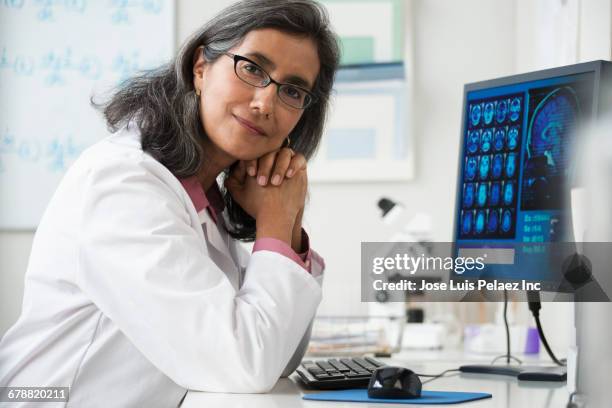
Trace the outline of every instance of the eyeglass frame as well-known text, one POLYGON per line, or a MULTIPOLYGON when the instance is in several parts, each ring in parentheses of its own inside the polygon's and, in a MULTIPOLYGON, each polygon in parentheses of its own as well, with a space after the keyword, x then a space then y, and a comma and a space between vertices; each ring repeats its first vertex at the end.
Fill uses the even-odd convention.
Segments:
POLYGON ((289 106, 296 109, 304 110, 313 105, 317 100, 316 94, 300 86, 289 83, 281 83, 273 79, 270 74, 255 62, 241 55, 226 52, 223 54, 233 59, 234 63, 234 72, 237 78, 248 85, 259 88, 265 88, 271 84, 277 85, 277 95, 280 101, 289 106), (245 61, 254 65, 257 67, 267 76, 268 80, 265 85, 255 85, 247 81, 240 76, 237 71, 237 65, 239 61, 245 61), (300 107, 292 105, 285 101, 280 95, 280 91, 282 86, 290 86, 304 91, 310 98, 310 102, 306 106, 300 107))

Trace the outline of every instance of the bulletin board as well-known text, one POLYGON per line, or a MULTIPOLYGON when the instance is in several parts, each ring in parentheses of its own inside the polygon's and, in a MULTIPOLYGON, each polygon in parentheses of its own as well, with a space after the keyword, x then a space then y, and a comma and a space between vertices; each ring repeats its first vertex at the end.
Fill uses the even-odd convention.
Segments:
POLYGON ((175 5, 173 0, 106 0, 95 1, 81 0, 59 1, 25 0, 2 0, 0 4, 0 229, 36 229, 45 208, 66 170, 85 148, 109 135, 102 115, 89 104, 91 95, 102 97, 123 80, 142 70, 155 67, 168 61, 173 57, 175 40, 175 5))

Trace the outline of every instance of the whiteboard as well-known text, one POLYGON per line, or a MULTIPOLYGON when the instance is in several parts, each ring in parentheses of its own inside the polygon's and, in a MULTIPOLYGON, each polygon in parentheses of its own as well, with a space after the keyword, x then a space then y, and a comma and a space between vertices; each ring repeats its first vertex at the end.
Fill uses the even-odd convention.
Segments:
POLYGON ((102 114, 88 103, 92 93, 100 99, 109 89, 138 71, 157 66, 170 60, 174 52, 174 0, 0 0, 0 229, 35 229, 51 197, 66 170, 84 149, 108 135, 102 114))

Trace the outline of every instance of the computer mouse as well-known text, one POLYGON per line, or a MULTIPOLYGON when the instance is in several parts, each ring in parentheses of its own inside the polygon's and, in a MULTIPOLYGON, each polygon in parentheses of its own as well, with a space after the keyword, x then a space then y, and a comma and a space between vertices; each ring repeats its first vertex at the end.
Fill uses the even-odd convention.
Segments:
POLYGON ((379 367, 372 375, 368 387, 368 395, 370 398, 403 399, 417 398, 421 396, 422 384, 418 375, 406 368, 390 366, 379 367))

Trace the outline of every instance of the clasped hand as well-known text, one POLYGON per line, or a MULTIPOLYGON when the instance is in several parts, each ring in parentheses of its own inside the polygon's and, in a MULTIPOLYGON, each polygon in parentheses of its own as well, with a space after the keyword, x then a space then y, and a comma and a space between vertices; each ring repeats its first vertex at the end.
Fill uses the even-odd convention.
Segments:
POLYGON ((225 183, 226 187, 236 202, 251 216, 257 220, 258 228, 264 222, 272 222, 283 225, 288 226, 290 231, 303 210, 307 188, 306 160, 304 156, 288 148, 281 148, 254 160, 246 161, 241 161, 235 165, 225 183))

